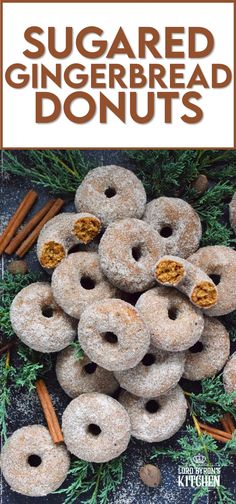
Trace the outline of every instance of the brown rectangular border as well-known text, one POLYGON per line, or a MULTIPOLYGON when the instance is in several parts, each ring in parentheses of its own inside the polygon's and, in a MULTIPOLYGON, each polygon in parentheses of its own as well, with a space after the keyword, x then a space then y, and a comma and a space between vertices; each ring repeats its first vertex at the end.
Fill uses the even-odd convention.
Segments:
MULTIPOLYGON (((71 147, 22 147, 20 148, 3 146, 3 4, 8 3, 84 3, 160 3, 234 3, 234 60, 233 67, 234 71, 233 80, 234 91, 233 106, 234 112, 233 143, 234 143, 233 147, 220 147, 219 150, 236 150, 236 81, 235 83, 236 75, 236 0, 147 0, 147 2, 144 0, 71 0, 68 1, 64 0, 0 0, 0 31, 1 35, 0 40, 0 149, 13 150, 29 150, 33 149, 42 150, 47 150, 51 149, 58 150, 60 149, 65 150, 71 150, 71 147)), ((216 147, 170 147, 166 148, 160 147, 139 147, 139 150, 181 150, 185 149, 190 150, 201 150, 203 149, 214 150, 216 147)), ((82 149, 83 150, 124 150, 129 149, 134 150, 138 147, 91 147, 88 148, 82 147, 73 148, 76 150, 82 149)))

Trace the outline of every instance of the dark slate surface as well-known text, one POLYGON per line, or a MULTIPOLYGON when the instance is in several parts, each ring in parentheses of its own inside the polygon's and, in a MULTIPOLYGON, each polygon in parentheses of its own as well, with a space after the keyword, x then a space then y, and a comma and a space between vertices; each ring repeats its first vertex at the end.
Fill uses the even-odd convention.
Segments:
MULTIPOLYGON (((178 466, 166 459, 160 460, 159 465, 162 475, 162 485, 157 489, 150 489, 144 486, 139 479, 138 472, 141 466, 150 460, 153 445, 132 440, 127 451, 124 466, 124 478, 122 484, 114 496, 110 497, 109 504, 178 504, 191 504, 192 489, 186 488, 182 489, 177 486, 178 466)), ((23 391, 13 397, 9 414, 9 434, 19 427, 34 423, 45 423, 41 408, 36 394, 23 391)), ((14 212, 25 194, 32 186, 29 182, 17 177, 7 176, 2 178, 0 206, 1 204, 0 229, 3 229, 9 218, 14 212)), ((2 477, 1 482, 1 504, 63 504, 64 498, 60 495, 52 495, 42 498, 31 498, 20 495, 11 491, 2 477)), ((86 155, 90 158, 94 166, 105 164, 118 164, 129 167, 122 151, 87 151, 86 155)), ((46 379, 55 407, 60 419, 63 411, 70 400, 57 383, 54 370, 48 373, 46 379)), ((235 464, 230 470, 224 471, 222 482, 230 487, 236 498, 235 464)), ((31 270, 36 271, 42 270, 37 261, 35 247, 25 257, 31 270)), ((40 197, 33 209, 33 214, 48 198, 48 193, 36 187, 40 197)), ((183 428, 175 437, 162 444, 174 446, 178 438, 185 432, 183 428)), ((1 264, 2 272, 7 268, 8 258, 4 257, 1 264)), ((64 211, 74 210, 73 203, 66 205, 64 211)), ((198 504, 208 504, 208 498, 202 498, 198 504)), ((216 501, 211 497, 210 502, 216 501)))

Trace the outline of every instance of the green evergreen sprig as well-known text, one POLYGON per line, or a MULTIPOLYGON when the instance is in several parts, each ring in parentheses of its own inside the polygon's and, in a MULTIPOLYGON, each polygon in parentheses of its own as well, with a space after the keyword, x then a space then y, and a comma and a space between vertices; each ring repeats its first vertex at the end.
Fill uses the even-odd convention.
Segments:
MULTIPOLYGON (((236 450, 236 440, 234 439, 231 441, 227 442, 223 448, 219 448, 217 442, 209 435, 204 433, 204 434, 199 435, 195 428, 191 426, 187 426, 186 428, 187 434, 178 439, 177 442, 178 447, 154 448, 153 452, 152 459, 157 459, 161 456, 164 456, 186 467, 197 467, 197 465, 193 458, 198 454, 202 454, 205 458, 207 467, 211 467, 216 466, 220 468, 228 467, 233 465, 232 452, 236 450)), ((235 504, 235 500, 233 495, 222 483, 220 486, 213 489, 209 487, 201 487, 195 490, 192 499, 192 504, 196 504, 200 498, 214 492, 217 496, 217 502, 220 504, 235 504)))
POLYGON ((28 151, 21 151, 17 154, 14 154, 10 151, 4 151, 3 172, 13 174, 18 176, 30 178, 33 184, 40 185, 54 194, 66 194, 70 195, 74 193, 90 168, 90 164, 85 159, 81 151, 77 150, 30 150, 28 151))
POLYGON ((81 360, 84 358, 84 352, 78 340, 76 341, 72 342, 70 346, 74 349, 74 352, 76 359, 81 360))
POLYGON ((212 378, 207 378, 201 381, 201 386, 202 390, 200 393, 186 392, 190 408, 190 412, 203 421, 211 424, 217 422, 224 413, 229 412, 236 418, 236 406, 234 402, 236 398, 236 392, 228 393, 224 390, 224 386, 222 380, 222 374, 221 374, 212 378))
POLYGON ((7 426, 8 412, 8 408, 10 404, 11 396, 10 380, 14 379, 15 371, 14 367, 11 366, 9 362, 8 363, 9 358, 8 354, 1 357, 0 362, 0 433, 2 437, 4 442, 7 440, 7 426))
POLYGON ((64 504, 72 504, 78 501, 79 498, 84 497, 83 504, 107 504, 110 494, 114 492, 117 486, 121 484, 123 477, 123 457, 118 458, 106 463, 94 464, 78 459, 74 461, 68 474, 72 479, 72 481, 67 488, 63 488, 55 492, 58 494, 65 494, 64 504))

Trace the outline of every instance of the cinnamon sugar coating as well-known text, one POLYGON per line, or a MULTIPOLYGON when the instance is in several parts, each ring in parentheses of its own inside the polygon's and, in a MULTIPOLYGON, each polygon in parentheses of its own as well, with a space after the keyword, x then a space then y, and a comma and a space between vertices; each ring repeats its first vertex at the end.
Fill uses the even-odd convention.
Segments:
POLYGON ((179 430, 185 421, 187 410, 187 403, 183 392, 180 386, 178 385, 166 394, 151 399, 143 398, 139 398, 127 392, 123 392, 120 397, 119 400, 129 414, 131 422, 131 435, 138 439, 148 442, 160 442, 170 438, 179 430))
POLYGON ((45 353, 56 352, 61 350, 66 347, 74 340, 76 333, 76 327, 74 321, 67 315, 63 311, 56 303, 53 297, 51 288, 49 284, 42 282, 36 282, 24 288, 17 294, 12 303, 10 310, 10 317, 13 330, 24 344, 37 351, 45 353))
POLYGON ((126 302, 119 299, 105 299, 88 306, 81 316, 78 327, 78 338, 82 348, 88 357, 94 362, 108 370, 112 371, 128 369, 137 365, 148 350, 150 343, 150 335, 141 316, 133 306, 126 302))
POLYGON ((204 329, 201 338, 194 347, 186 352, 186 359, 183 377, 192 381, 205 379, 204 378, 213 376, 223 368, 229 356, 230 350, 230 340, 229 335, 223 324, 218 321, 217 319, 209 317, 204 317, 204 329))
POLYGON ((109 226, 101 239, 99 247, 100 264, 104 273, 113 284, 122 290, 128 292, 137 292, 145 290, 151 287, 156 283, 153 274, 155 264, 163 253, 163 245, 158 233, 146 223, 140 220, 134 219, 125 219, 114 223, 109 226))
POLYGON ((48 430, 43 425, 30 425, 16 430, 8 439, 2 450, 1 457, 1 469, 4 477, 12 490, 21 494, 32 497, 36 497, 45 496, 52 492, 56 491, 66 479, 70 464, 70 460, 69 455, 64 445, 55 445, 53 442, 48 430), (32 456, 37 457, 36 460, 39 465, 37 466, 32 465, 32 456))
POLYGON ((231 201, 229 205, 229 213, 231 226, 235 233, 236 235, 236 192, 235 192, 231 201))
POLYGON ((52 290, 54 298, 59 305, 66 313, 75 318, 79 319, 84 309, 93 302, 116 296, 116 288, 110 284, 101 271, 98 254, 94 252, 78 252, 70 255, 62 261, 54 271, 52 277, 52 290))
POLYGON ((115 376, 122 388, 139 397, 155 397, 164 394, 172 388, 179 382, 184 370, 185 356, 184 352, 172 353, 159 350, 153 346, 151 346, 148 351, 148 352, 137 366, 129 370, 115 372, 115 376))
POLYGON ((68 253, 72 247, 78 244, 87 245, 100 233, 101 227, 101 223, 99 219, 93 215, 88 213, 61 213, 46 223, 40 233, 37 244, 37 255, 41 266, 48 270, 54 269, 68 254, 68 253))
POLYGON ((88 173, 79 187, 76 193, 75 200, 75 206, 78 212, 90 212, 98 217, 101 221, 104 227, 116 220, 123 219, 127 217, 141 218, 145 210, 146 198, 146 194, 143 185, 133 172, 122 167, 113 165, 99 167, 92 170, 88 173))
POLYGON ((131 428, 129 416, 126 411, 120 403, 114 399, 104 394, 94 392, 83 394, 72 400, 63 413, 62 422, 62 427, 66 445, 70 452, 80 459, 97 463, 106 462, 117 457, 126 450, 130 439, 130 434, 131 428))
POLYGON ((178 256, 184 258, 186 258, 198 249, 201 238, 202 232, 201 222, 199 217, 195 210, 184 200, 178 198, 166 197, 163 196, 153 200, 147 204, 143 218, 147 222, 159 233, 165 248, 165 253, 178 256))
POLYGON ((113 394, 119 386, 113 374, 94 363, 86 356, 81 359, 77 359, 74 348, 68 347, 58 354, 56 365, 56 373, 59 384, 69 397, 74 398, 85 392, 99 392, 107 394, 113 394))
MULTIPOLYGON (((225 366, 223 373, 223 380, 225 391, 228 393, 236 392, 236 352, 234 352, 230 357, 228 361, 225 366)), ((235 398, 235 402, 236 404, 236 400, 235 398)))
POLYGON ((235 310, 236 306, 235 285, 236 287, 236 251, 229 247, 217 245, 215 246, 209 246, 201 248, 194 254, 188 258, 189 262, 202 269, 217 285, 218 297, 217 303, 213 306, 207 309, 207 315, 212 316, 219 316, 227 314, 235 310))
POLYGON ((155 267, 155 275, 157 282, 163 285, 176 287, 183 293, 188 296, 191 302, 199 308, 203 308, 208 309, 217 303, 218 296, 217 287, 208 275, 203 270, 184 259, 170 255, 160 258, 155 267))
POLYGON ((197 308, 181 293, 174 289, 163 287, 156 287, 142 294, 136 303, 136 307, 142 316, 149 331, 150 331, 151 343, 156 347, 163 350, 177 352, 185 350, 195 344, 199 339, 203 331, 204 325, 204 318, 202 312, 197 308))

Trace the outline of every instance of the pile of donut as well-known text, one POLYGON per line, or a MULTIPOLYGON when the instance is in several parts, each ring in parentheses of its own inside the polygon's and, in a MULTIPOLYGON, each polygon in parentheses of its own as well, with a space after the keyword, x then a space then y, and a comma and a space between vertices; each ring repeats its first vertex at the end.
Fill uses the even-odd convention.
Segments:
MULTIPOLYGON (((216 317, 229 313, 236 309, 236 251, 224 246, 210 246, 199 248, 202 232, 199 216, 188 203, 178 198, 160 197, 148 203, 143 185, 133 172, 119 166, 103 166, 90 171, 76 192, 75 201, 76 213, 63 213, 55 217, 45 225, 38 239, 37 252, 39 263, 52 275, 51 284, 42 282, 33 283, 18 293, 11 306, 11 323, 16 334, 28 347, 41 352, 57 352, 56 375, 61 387, 72 400, 63 413, 62 423, 65 445, 54 445, 46 428, 40 425, 25 426, 14 432, 2 450, 1 465, 6 480, 15 491, 30 496, 46 495, 59 487, 66 477, 69 466, 69 452, 81 459, 97 463, 109 461, 126 450, 131 436, 147 442, 160 442, 171 437, 180 429, 186 418, 187 404, 183 391, 178 383, 181 377, 191 380, 198 380, 215 375, 226 365, 224 374, 226 390, 236 389, 236 355, 229 360, 230 348, 229 336, 224 326, 216 317), (78 359, 71 344, 77 336, 85 357, 78 359), (29 465, 31 456, 40 456, 41 463, 37 467, 29 465), (120 386, 120 394, 115 393, 120 386)), ((232 226, 236 229, 236 198, 230 208, 232 226)))

